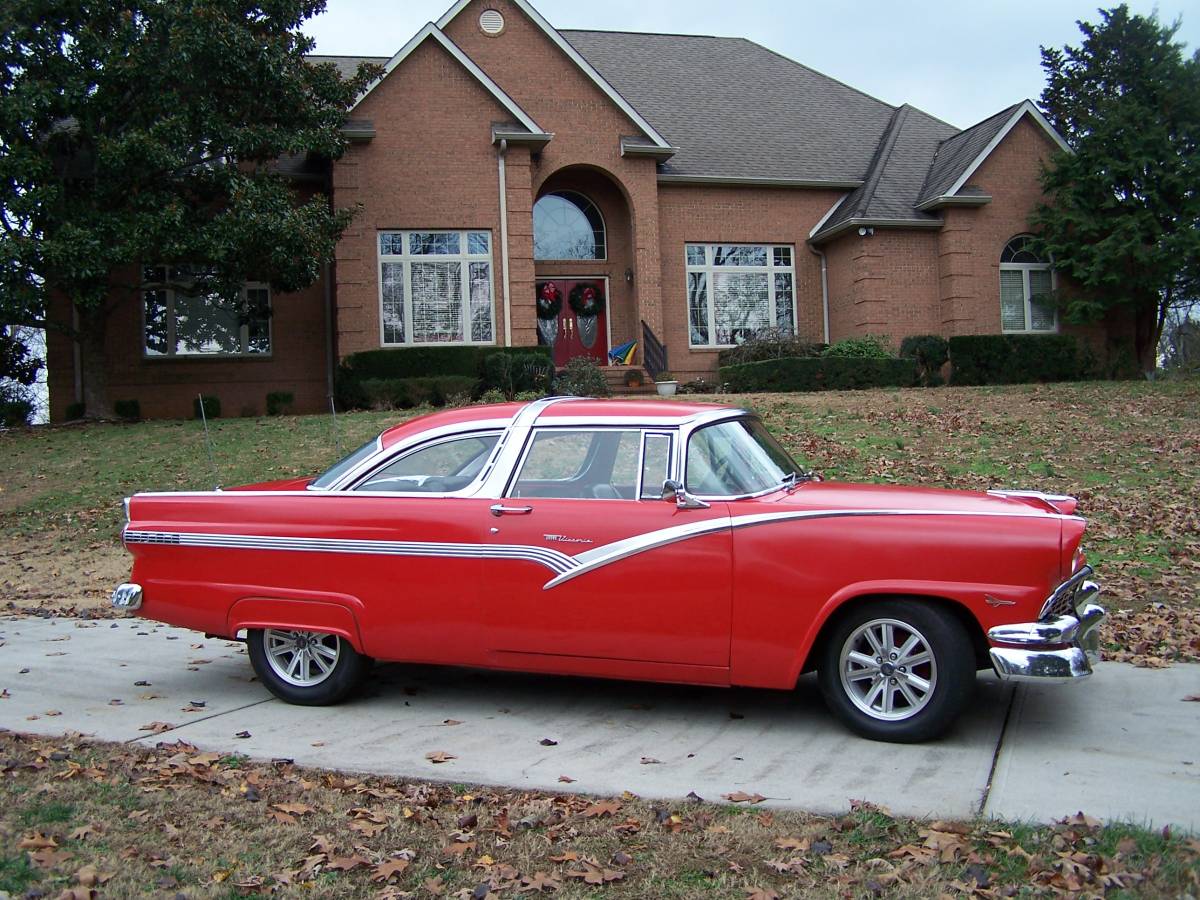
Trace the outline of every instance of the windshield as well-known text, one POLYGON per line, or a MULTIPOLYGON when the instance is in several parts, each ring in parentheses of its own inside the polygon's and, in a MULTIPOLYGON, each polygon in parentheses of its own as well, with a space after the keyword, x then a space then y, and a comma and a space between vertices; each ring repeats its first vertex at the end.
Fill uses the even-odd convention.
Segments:
POLYGON ((745 418, 716 423, 699 429, 689 438, 686 465, 686 489, 699 496, 726 497, 760 493, 782 484, 794 483, 796 479, 804 477, 804 472, 758 420, 745 418))
POLYGON ((379 450, 381 446, 379 437, 375 437, 336 463, 311 483, 309 487, 315 489, 326 489, 338 480, 347 472, 359 463, 379 450))

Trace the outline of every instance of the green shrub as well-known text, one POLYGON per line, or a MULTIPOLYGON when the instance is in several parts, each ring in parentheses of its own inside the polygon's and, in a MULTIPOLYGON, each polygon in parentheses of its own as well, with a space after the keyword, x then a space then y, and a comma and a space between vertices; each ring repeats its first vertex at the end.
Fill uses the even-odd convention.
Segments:
POLYGON ((1072 335, 967 335, 949 338, 949 348, 953 383, 960 385, 1006 384, 1079 380, 1085 376, 1086 359, 1072 335))
POLYGON ((267 394, 266 399, 266 412, 268 416, 274 416, 286 414, 291 408, 294 402, 294 394, 289 391, 272 391, 267 394))
POLYGON ((862 337, 844 339, 826 347, 819 353, 823 357, 853 358, 864 359, 892 359, 893 355, 885 339, 879 336, 871 335, 866 335, 862 337))
POLYGON ((73 402, 67 405, 64 413, 66 421, 73 421, 81 419, 86 415, 86 405, 82 402, 73 402))
POLYGON ((338 406, 343 409, 366 408, 369 402, 362 389, 362 381, 375 379, 388 380, 420 377, 469 376, 478 382, 484 374, 486 360, 495 355, 513 355, 523 357, 537 355, 546 360, 550 357, 550 348, 533 346, 521 347, 469 346, 430 346, 373 350, 349 355, 339 366, 335 374, 335 398, 338 406))
POLYGON ((141 420, 140 407, 140 402, 136 399, 126 399, 114 401, 114 412, 117 417, 122 420, 132 422, 141 420))
POLYGON ((365 379, 359 384, 366 407, 379 410, 404 409, 420 406, 445 406, 454 397, 456 404, 464 394, 469 397, 477 382, 473 376, 444 375, 424 378, 365 379))
POLYGON ((949 358, 949 345, 946 339, 938 335, 913 335, 902 339, 899 355, 903 358, 910 358, 916 360, 919 382, 924 386, 935 386, 942 383, 940 371, 949 358))
POLYGON ((203 418, 212 419, 219 418, 221 414, 221 404, 219 398, 215 396, 199 396, 193 400, 193 412, 194 418, 199 419, 203 418), (202 402, 203 404, 203 417, 202 414, 202 402))
POLYGON ((560 395, 587 397, 608 397, 611 392, 604 374, 595 360, 585 356, 580 356, 571 359, 556 380, 555 389, 560 395))
POLYGON ((524 352, 520 353, 492 353, 484 358, 481 384, 484 390, 497 389, 508 399, 514 398, 517 394, 537 392, 542 396, 548 394, 553 382, 555 369, 551 360, 543 353, 524 352))
POLYGON ((494 389, 486 389, 480 396, 477 402, 484 404, 494 404, 506 402, 507 399, 501 391, 494 389))
POLYGON ((858 389, 881 387, 907 387, 915 384, 917 376, 915 360, 907 359, 891 359, 836 357, 788 358, 723 367, 719 368, 719 378, 731 392, 780 392, 858 389))
POLYGON ((13 398, 0 400, 0 425, 7 427, 17 427, 29 424, 35 407, 32 402, 25 399, 13 398))
POLYGON ((781 358, 819 356, 826 344, 806 342, 792 334, 773 329, 765 329, 736 347, 723 350, 718 354, 718 362, 720 366, 731 365, 781 358))

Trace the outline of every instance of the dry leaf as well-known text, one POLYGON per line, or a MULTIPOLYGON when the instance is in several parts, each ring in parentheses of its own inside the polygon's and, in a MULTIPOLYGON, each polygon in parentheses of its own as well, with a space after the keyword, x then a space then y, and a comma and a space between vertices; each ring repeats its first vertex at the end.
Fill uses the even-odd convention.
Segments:
POLYGON ((434 752, 429 752, 425 754, 425 759, 435 764, 440 764, 457 758, 456 756, 442 751, 436 751, 434 752))
POLYGON ((158 721, 155 721, 139 727, 139 731, 149 731, 153 733, 162 733, 177 727, 170 723, 158 721))
POLYGON ((755 804, 762 802, 767 798, 758 793, 750 794, 740 791, 721 795, 722 798, 732 803, 738 803, 745 802, 755 804))
POLYGON ((403 874, 410 864, 409 860, 397 859, 391 859, 377 865, 371 875, 370 880, 374 882, 386 882, 403 874))
POLYGON ((561 783, 574 783, 577 779, 564 775, 560 775, 557 780, 561 783))

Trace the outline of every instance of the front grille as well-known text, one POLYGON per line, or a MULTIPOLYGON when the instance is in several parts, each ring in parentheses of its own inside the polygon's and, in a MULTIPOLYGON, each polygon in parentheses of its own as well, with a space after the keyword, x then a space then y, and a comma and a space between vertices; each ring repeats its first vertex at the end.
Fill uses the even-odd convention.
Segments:
POLYGON ((1085 579, 1092 574, 1092 567, 1084 565, 1066 581, 1061 584, 1046 600, 1039 616, 1039 621, 1048 622, 1058 617, 1076 614, 1076 600, 1078 592, 1085 583, 1085 579))

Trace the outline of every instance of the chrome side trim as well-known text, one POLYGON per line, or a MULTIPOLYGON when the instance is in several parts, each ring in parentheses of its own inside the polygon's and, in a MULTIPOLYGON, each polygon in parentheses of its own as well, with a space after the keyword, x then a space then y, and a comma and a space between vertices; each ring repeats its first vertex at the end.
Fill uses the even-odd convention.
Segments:
POLYGON ((213 548, 384 555, 422 557, 514 559, 537 563, 556 573, 567 571, 576 564, 571 557, 554 549, 524 545, 481 544, 312 538, 220 534, 126 531, 126 541, 131 544, 148 544, 213 548))
MULTIPOLYGON (((1091 566, 1084 565, 1058 586, 1045 600, 1039 611, 1038 617, 1039 621, 1046 618, 1064 596, 1078 588, 1082 591, 1085 586, 1084 582, 1095 572, 1091 566)), ((1099 591, 1099 587, 1091 582, 1085 599, 1095 596, 1099 591)))

